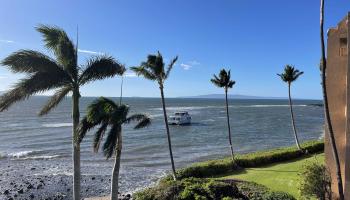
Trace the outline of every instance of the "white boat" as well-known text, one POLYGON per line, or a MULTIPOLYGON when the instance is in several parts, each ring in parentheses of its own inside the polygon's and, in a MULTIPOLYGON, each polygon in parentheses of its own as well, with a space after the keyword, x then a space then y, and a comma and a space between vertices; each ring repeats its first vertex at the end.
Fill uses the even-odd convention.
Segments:
POLYGON ((191 122, 191 117, 188 112, 184 111, 182 112, 175 112, 174 115, 169 116, 168 120, 168 124, 173 125, 181 125, 190 124, 191 122))

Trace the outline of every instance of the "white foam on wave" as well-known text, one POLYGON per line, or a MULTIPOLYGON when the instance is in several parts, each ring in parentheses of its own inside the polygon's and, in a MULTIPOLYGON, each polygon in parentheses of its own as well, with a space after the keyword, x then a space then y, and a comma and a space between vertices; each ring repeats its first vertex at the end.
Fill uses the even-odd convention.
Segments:
MULTIPOLYGON (((251 107, 259 108, 262 107, 260 108, 271 107, 289 107, 289 105, 281 104, 278 104, 274 105, 240 105, 242 106, 237 105, 229 106, 232 107, 244 107, 242 108, 246 107, 248 108, 251 107)), ((293 107, 305 107, 308 105, 293 105, 293 107)))
POLYGON ((71 127, 72 125, 72 123, 52 123, 48 124, 42 124, 43 127, 52 128, 67 127, 71 127))
POLYGON ((0 158, 22 158, 27 156, 30 155, 34 154, 34 151, 20 151, 18 152, 13 152, 9 153, 3 152, 0 153, 0 158))
MULTIPOLYGON (((166 110, 173 111, 180 111, 185 110, 183 111, 192 110, 198 110, 211 108, 215 108, 218 106, 182 106, 178 107, 166 107, 166 110)), ((148 110, 153 110, 162 111, 162 108, 160 107, 158 108, 152 108, 148 110)))
POLYGON ((60 157, 60 155, 44 155, 40 156, 31 156, 27 157, 19 158, 21 160, 46 160, 60 157))

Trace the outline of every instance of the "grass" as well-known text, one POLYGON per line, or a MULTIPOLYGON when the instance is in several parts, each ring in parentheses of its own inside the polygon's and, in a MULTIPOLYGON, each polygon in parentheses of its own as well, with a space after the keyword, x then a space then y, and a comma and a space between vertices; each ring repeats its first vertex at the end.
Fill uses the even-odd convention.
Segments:
POLYGON ((315 154, 315 155, 288 161, 279 163, 272 164, 261 167, 252 168, 248 168, 218 177, 220 179, 237 179, 254 182, 265 186, 275 191, 283 191, 289 193, 298 199, 298 190, 299 176, 298 174, 302 166, 307 162, 311 161, 315 161, 320 163, 324 163, 324 153, 315 154))

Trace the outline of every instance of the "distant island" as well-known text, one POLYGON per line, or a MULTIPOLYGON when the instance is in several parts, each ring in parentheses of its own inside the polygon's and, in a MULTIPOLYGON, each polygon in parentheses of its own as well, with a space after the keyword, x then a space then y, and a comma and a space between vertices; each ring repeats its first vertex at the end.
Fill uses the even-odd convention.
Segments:
MULTIPOLYGON (((256 96, 246 95, 234 94, 232 95, 230 94, 229 93, 228 98, 233 99, 288 99, 285 97, 266 97, 256 96)), ((225 95, 223 94, 206 94, 208 95, 203 95, 189 96, 177 97, 180 98, 197 98, 214 99, 220 99, 225 98, 225 95)))

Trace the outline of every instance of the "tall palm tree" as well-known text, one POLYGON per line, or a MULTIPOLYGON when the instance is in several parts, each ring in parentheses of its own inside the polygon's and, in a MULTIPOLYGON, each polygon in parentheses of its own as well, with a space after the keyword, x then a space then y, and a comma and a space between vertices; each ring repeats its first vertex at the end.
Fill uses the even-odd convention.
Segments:
POLYGON ((295 139, 296 144, 298 149, 301 150, 300 144, 299 141, 295 124, 295 122, 293 110, 293 106, 291 98, 291 86, 292 82, 296 81, 301 74, 305 73, 296 69, 292 66, 290 65, 286 65, 282 74, 277 74, 281 79, 283 81, 287 83, 288 85, 289 104, 291 116, 292 125, 295 139))
POLYGON ((234 155, 231 136, 231 131, 229 115, 228 104, 228 89, 232 88, 235 83, 235 81, 231 80, 230 70, 226 71, 225 69, 222 69, 219 74, 218 76, 214 74, 212 79, 211 80, 212 83, 216 86, 220 88, 224 88, 225 94, 226 112, 227 117, 228 135, 229 143, 231 151, 231 155, 233 164, 234 164, 234 155))
POLYGON ((114 58, 106 56, 95 57, 90 59, 82 69, 78 64, 78 48, 73 43, 64 30, 54 26, 40 25, 35 29, 42 34, 44 43, 46 48, 53 53, 55 59, 37 51, 29 50, 20 50, 11 54, 2 61, 2 65, 6 66, 10 70, 15 73, 26 73, 26 77, 15 84, 13 88, 1 96, 0 101, 0 112, 7 109, 16 102, 24 100, 35 94, 55 89, 56 91, 39 113, 40 116, 45 115, 60 103, 68 93, 72 93, 72 109, 73 127, 72 131, 73 165, 73 196, 75 200, 80 200, 80 146, 77 139, 78 135, 76 130, 79 123, 79 102, 80 94, 79 90, 80 86, 84 85, 93 81, 108 78, 121 73, 123 66, 118 63, 114 58))
POLYGON ((127 105, 119 104, 119 105, 108 99, 103 97, 101 97, 93 102, 87 109, 87 114, 82 120, 79 126, 78 132, 80 136, 79 142, 81 142, 87 132, 93 128, 99 126, 99 127, 95 133, 93 143, 93 150, 98 153, 99 147, 109 126, 110 127, 106 139, 102 148, 104 155, 108 160, 115 153, 115 162, 114 167, 112 172, 111 185, 111 200, 118 200, 118 184, 120 164, 122 147, 122 125, 130 123, 132 121, 138 122, 134 128, 139 129, 148 126, 151 122, 150 118, 143 114, 135 114, 128 116, 129 111, 129 107, 127 105))
POLYGON ((321 61, 320 65, 321 69, 322 87, 323 96, 324 104, 324 110, 326 121, 326 125, 328 128, 328 132, 331 146, 332 152, 335 162, 336 173, 338 189, 339 197, 340 200, 344 200, 344 195, 342 178, 341 173, 339 157, 334 134, 331 120, 329 110, 327 91, 326 82, 326 74, 327 62, 325 54, 324 30, 324 0, 321 0, 320 7, 320 36, 321 42, 321 61))
POLYGON ((173 157, 171 141, 169 128, 168 123, 168 117, 167 117, 165 101, 164 96, 164 83, 167 78, 168 78, 171 71, 174 65, 178 58, 177 56, 173 59, 172 59, 167 68, 168 69, 165 69, 165 65, 163 61, 163 58, 159 51, 158 51, 157 55, 148 55, 147 61, 146 62, 142 62, 140 66, 131 68, 138 76, 142 75, 145 78, 152 81, 156 81, 158 84, 160 89, 161 97, 161 101, 163 109, 164 119, 166 129, 168 144, 172 168, 172 171, 174 180, 176 180, 176 173, 174 161, 173 157))

